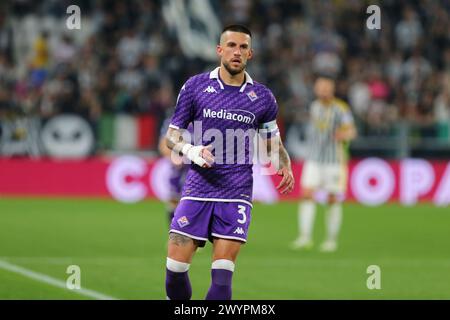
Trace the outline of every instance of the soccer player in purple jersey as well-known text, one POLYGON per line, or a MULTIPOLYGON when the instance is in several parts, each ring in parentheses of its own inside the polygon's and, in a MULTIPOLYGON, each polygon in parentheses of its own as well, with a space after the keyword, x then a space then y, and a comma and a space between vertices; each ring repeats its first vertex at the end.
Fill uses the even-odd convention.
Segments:
POLYGON ((168 299, 190 299, 192 291, 188 275, 188 270, 197 247, 203 247, 208 239, 213 243, 212 269, 211 273, 212 281, 205 299, 228 300, 232 298, 232 276, 235 269, 235 262, 242 244, 246 242, 248 229, 251 218, 253 179, 252 175, 251 148, 252 135, 249 134, 243 146, 235 148, 236 138, 231 133, 259 132, 266 140, 267 151, 272 159, 278 158, 277 174, 283 177, 277 188, 284 194, 291 192, 295 185, 289 156, 281 141, 276 121, 278 108, 275 98, 269 89, 253 80, 245 70, 247 62, 252 58, 251 33, 249 29, 240 25, 232 25, 223 29, 216 51, 220 59, 220 66, 213 71, 193 76, 183 86, 178 97, 176 108, 167 133, 167 145, 174 153, 186 156, 192 163, 187 175, 181 198, 170 227, 166 276, 166 291, 168 299), (201 131, 202 136, 199 142, 196 136, 194 145, 185 141, 181 133, 192 121, 194 125, 194 131, 201 131), (226 152, 221 152, 219 147, 221 141, 226 147, 226 152), (246 161, 239 161, 242 155, 246 161), (227 162, 223 161, 226 154, 227 162))

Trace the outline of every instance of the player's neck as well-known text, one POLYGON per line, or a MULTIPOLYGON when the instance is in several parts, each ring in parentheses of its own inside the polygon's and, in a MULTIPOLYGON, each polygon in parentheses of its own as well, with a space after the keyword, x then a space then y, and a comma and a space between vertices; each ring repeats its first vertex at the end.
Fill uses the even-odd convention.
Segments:
POLYGON ((322 104, 326 106, 331 105, 334 99, 335 98, 331 98, 327 99, 322 99, 320 100, 322 104))
POLYGON ((224 67, 220 67, 219 72, 220 79, 227 85, 232 86, 240 86, 243 84, 245 77, 245 72, 243 71, 235 75, 231 75, 224 67))

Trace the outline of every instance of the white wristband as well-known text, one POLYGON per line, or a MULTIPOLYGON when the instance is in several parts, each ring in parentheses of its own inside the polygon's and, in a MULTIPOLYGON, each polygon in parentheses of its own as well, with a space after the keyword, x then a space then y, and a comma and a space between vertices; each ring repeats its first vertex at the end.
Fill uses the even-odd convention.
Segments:
POLYGON ((181 150, 182 154, 187 156, 189 151, 189 150, 194 146, 188 143, 186 143, 182 148, 181 150))
POLYGON ((190 160, 199 166, 202 167, 206 164, 206 160, 200 155, 202 150, 205 146, 194 146, 190 144, 185 144, 182 148, 181 152, 190 160))

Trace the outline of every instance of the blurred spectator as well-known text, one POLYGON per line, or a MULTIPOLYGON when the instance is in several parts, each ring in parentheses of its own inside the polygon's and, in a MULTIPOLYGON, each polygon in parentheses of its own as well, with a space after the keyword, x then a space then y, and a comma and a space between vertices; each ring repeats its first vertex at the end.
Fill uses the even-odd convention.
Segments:
POLYGON ((419 41, 423 33, 422 25, 415 12, 411 7, 406 7, 403 12, 403 19, 396 25, 395 30, 396 40, 398 45, 401 50, 405 52, 412 49, 419 44, 419 41))
MULTIPOLYGON (((316 73, 326 73, 338 77, 337 95, 349 102, 354 111, 361 135, 388 135, 395 131, 398 121, 405 121, 419 128, 419 135, 448 137, 450 83, 450 6, 443 0, 430 1, 420 0, 410 3, 390 1, 380 3, 382 15, 381 30, 368 30, 365 24, 367 4, 363 1, 325 1, 267 0, 255 1, 243 0, 223 1, 209 0, 222 24, 245 23, 253 30, 254 59, 248 65, 249 71, 257 81, 269 86, 277 98, 280 109, 279 123, 283 128, 300 127, 305 123, 308 106, 314 98, 311 88, 316 73)), ((35 1, 21 0, 11 2, 4 13, 0 12, 0 122, 5 116, 1 110, 11 110, 23 114, 38 114, 44 118, 63 112, 80 114, 89 121, 96 131, 102 118, 120 113, 151 116, 157 120, 159 127, 167 111, 174 106, 179 89, 189 76, 212 69, 215 63, 185 55, 174 30, 169 28, 163 13, 167 2, 159 0, 101 1, 77 1, 82 6, 83 20, 83 33, 69 33, 50 27, 60 14, 64 14, 64 5, 52 0, 35 1), (30 18, 29 13, 36 13, 32 17, 33 23, 26 23, 30 18), (20 40, 13 37, 19 34, 26 34, 20 40), (20 28, 20 32, 14 32, 14 28, 20 28)), ((199 30, 204 28, 201 22, 192 20, 192 27, 199 30)))
POLYGON ((48 67, 49 61, 49 52, 48 37, 48 33, 49 32, 45 31, 39 35, 34 44, 33 48, 34 52, 33 55, 33 59, 31 63, 31 67, 37 69, 44 69, 48 67))
POLYGON ((131 68, 135 67, 138 63, 140 59, 143 52, 143 45, 142 40, 138 37, 136 33, 132 28, 126 31, 124 36, 120 38, 117 47, 118 54, 119 60, 122 66, 127 68, 131 68))
POLYGON ((58 41, 53 49, 52 54, 54 61, 55 64, 66 63, 71 63, 74 59, 77 53, 77 50, 74 43, 73 44, 73 40, 69 35, 65 34, 58 40, 58 41))
POLYGON ((355 115, 362 119, 366 117, 370 105, 371 97, 371 93, 368 84, 364 81, 356 81, 350 86, 349 93, 349 102, 353 109, 355 115))

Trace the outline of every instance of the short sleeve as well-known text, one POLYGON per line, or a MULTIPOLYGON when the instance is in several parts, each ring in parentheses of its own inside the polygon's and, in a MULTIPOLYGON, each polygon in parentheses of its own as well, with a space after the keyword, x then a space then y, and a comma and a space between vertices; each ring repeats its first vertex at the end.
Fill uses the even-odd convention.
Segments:
POLYGON ((354 120, 350 109, 348 105, 345 105, 345 108, 341 108, 340 115, 339 127, 344 127, 353 126, 354 124, 354 120))
POLYGON ((260 120, 259 125, 259 134, 266 138, 270 138, 279 135, 279 131, 276 120, 278 112, 278 106, 275 98, 272 93, 268 91, 269 93, 267 99, 267 106, 266 111, 260 120))
POLYGON ((189 123, 193 121, 192 116, 193 118, 193 98, 194 96, 192 82, 192 77, 184 84, 180 90, 177 100, 175 110, 170 122, 170 126, 169 127, 177 129, 185 129, 188 127, 189 123))

